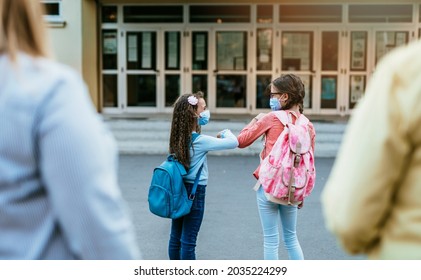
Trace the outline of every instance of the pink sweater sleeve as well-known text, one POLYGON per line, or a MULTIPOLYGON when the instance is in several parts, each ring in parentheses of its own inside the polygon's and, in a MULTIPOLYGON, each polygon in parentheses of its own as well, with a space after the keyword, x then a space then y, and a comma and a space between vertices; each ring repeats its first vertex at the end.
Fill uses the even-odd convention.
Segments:
POLYGON ((261 136, 271 127, 273 118, 268 114, 269 115, 266 115, 258 121, 253 123, 253 122, 249 123, 246 127, 245 126, 237 137, 239 144, 238 148, 245 148, 249 146, 256 140, 261 136))

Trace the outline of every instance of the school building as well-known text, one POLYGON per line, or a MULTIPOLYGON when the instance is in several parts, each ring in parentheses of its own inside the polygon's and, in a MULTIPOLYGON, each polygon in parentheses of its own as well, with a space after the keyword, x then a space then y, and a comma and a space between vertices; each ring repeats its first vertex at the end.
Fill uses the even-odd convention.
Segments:
POLYGON ((46 19, 57 60, 72 66, 81 72, 89 88, 92 99, 98 110, 106 115, 131 116, 170 113, 172 104, 180 94, 201 90, 205 93, 208 107, 213 114, 255 114, 268 110, 268 99, 264 94, 265 87, 273 79, 285 73, 295 73, 301 77, 306 87, 305 112, 310 115, 329 116, 336 115, 345 116, 350 114, 360 98, 379 60, 392 49, 418 39, 421 34, 421 1, 409 0, 253 0, 182 1, 164 0, 46 0, 46 19))

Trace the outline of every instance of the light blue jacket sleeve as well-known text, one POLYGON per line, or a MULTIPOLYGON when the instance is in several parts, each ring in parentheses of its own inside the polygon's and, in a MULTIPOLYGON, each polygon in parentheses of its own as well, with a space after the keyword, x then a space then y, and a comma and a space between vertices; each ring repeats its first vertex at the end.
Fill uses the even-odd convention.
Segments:
POLYGON ((218 138, 206 135, 201 135, 195 143, 195 145, 201 146, 200 147, 200 148, 206 151, 213 151, 218 150, 233 149, 237 147, 238 146, 238 142, 237 137, 229 130, 227 129, 221 132, 221 138, 218 138))
POLYGON ((93 107, 83 83, 77 75, 68 74, 66 78, 60 81, 45 99, 37 115, 38 120, 37 135, 39 161, 42 178, 46 187, 53 212, 72 250, 78 258, 87 259, 139 259, 140 255, 135 241, 135 237, 130 218, 117 183, 117 160, 116 145, 113 137, 99 118, 93 107))
POLYGON ((190 168, 185 178, 185 182, 193 183, 195 179, 197 173, 201 165, 203 164, 203 169, 200 176, 199 184, 203 185, 207 185, 208 179, 207 152, 212 151, 230 149, 235 149, 238 145, 238 141, 236 136, 229 130, 225 130, 221 132, 221 138, 217 138, 212 136, 205 135, 201 135, 196 138, 190 151, 191 157, 190 168))

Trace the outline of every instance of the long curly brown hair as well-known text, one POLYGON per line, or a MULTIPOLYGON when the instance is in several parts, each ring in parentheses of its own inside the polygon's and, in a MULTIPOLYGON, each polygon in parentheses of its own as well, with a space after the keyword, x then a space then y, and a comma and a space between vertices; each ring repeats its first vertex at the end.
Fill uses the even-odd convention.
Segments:
POLYGON ((178 161, 188 170, 190 167, 190 146, 192 138, 192 131, 200 132, 200 127, 198 124, 198 113, 197 115, 198 104, 192 106, 188 101, 189 96, 194 96, 198 99, 203 98, 203 93, 199 91, 199 92, 192 94, 190 93, 181 95, 175 102, 173 112, 171 128, 169 146, 169 150, 170 154, 174 154, 178 161))

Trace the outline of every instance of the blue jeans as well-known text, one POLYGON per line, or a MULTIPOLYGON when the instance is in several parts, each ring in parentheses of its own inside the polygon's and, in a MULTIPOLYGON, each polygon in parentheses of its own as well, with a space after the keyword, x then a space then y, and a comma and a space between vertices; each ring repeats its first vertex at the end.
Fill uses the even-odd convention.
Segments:
POLYGON ((298 210, 297 206, 282 205, 271 202, 266 197, 262 185, 257 192, 257 200, 258 208, 264 235, 264 260, 278 260, 279 236, 279 221, 282 225, 282 238, 290 260, 300 260, 304 259, 303 253, 296 233, 297 211, 298 210))
MULTIPOLYGON (((197 238, 204 215, 206 185, 198 185, 190 213, 180 218, 172 220, 171 231, 168 250, 170 260, 196 260, 195 250, 197 238)), ((185 183, 187 191, 190 194, 193 184, 185 183)))

